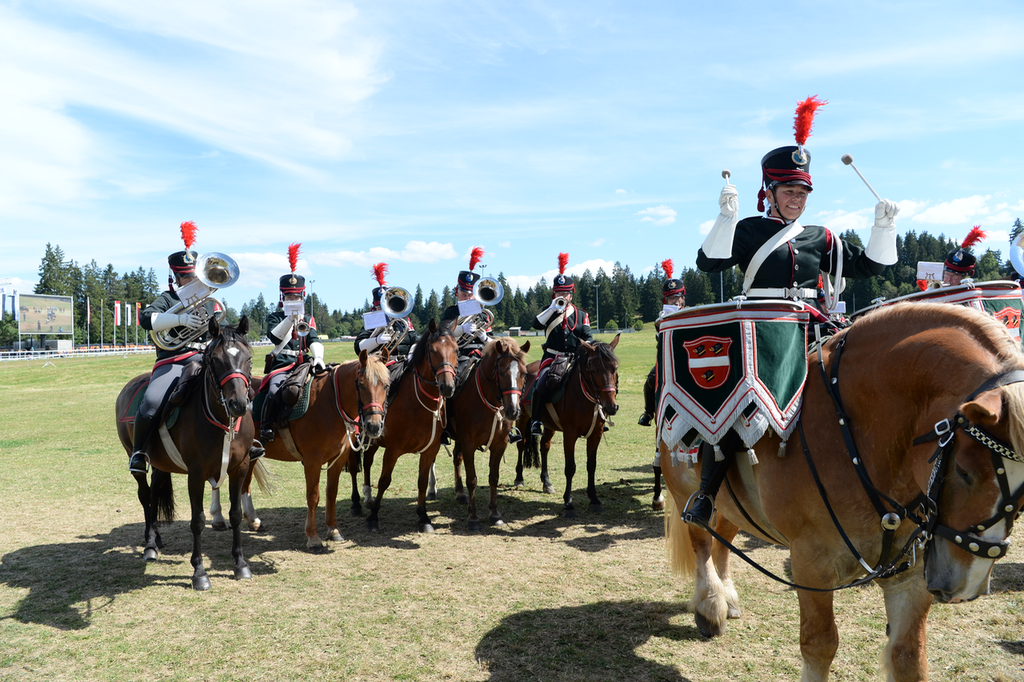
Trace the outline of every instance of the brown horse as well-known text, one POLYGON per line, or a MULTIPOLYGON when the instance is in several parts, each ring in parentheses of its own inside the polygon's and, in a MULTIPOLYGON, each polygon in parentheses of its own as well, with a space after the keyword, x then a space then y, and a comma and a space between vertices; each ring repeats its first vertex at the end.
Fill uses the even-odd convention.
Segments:
MULTIPOLYGON (((361 352, 358 359, 331 366, 328 371, 313 375, 309 388, 308 408, 304 414, 279 432, 273 442, 265 444, 267 458, 281 461, 302 462, 305 476, 307 512, 305 531, 307 538, 306 548, 316 551, 323 548, 323 542, 318 534, 316 517, 320 496, 319 482, 322 468, 339 469, 349 460, 350 454, 364 439, 380 437, 384 422, 384 404, 389 384, 389 374, 385 363, 388 357, 386 349, 381 356, 361 352)), ((337 477, 328 476, 325 494, 325 520, 328 540, 339 543, 343 540, 336 521, 337 477)), ((255 528, 259 523, 249 495, 250 475, 243 490, 243 506, 255 528)))
MULTIPOLYGON (((138 498, 145 511, 144 558, 148 561, 155 560, 162 543, 156 524, 158 515, 169 522, 175 516, 171 473, 187 474, 191 512, 193 587, 198 590, 210 589, 210 582, 203 566, 201 536, 204 528, 203 499, 207 482, 216 489, 228 478, 230 497, 230 520, 233 536, 234 578, 247 579, 253 577, 242 553, 240 490, 249 468, 249 453, 255 429, 247 407, 253 355, 245 337, 249 322, 244 315, 237 327, 221 327, 215 319, 210 322, 209 331, 211 338, 202 355, 201 371, 181 404, 175 424, 168 430, 163 423, 164 417, 154 421, 154 437, 150 438, 147 452, 153 467, 151 488, 144 473, 134 473, 138 486, 138 498)), ((133 378, 121 391, 116 402, 117 432, 125 451, 130 455, 133 449, 134 416, 127 413, 136 395, 150 382, 148 373, 133 378)))
POLYGON ((812 352, 798 429, 794 434, 801 446, 780 458, 778 437, 771 433, 754 445, 760 463, 752 467, 746 454, 739 454, 718 499, 717 540, 700 528, 681 524, 679 513, 698 484, 699 470, 675 465, 663 445, 661 461, 673 508, 667 515, 670 552, 677 571, 697 577, 692 606, 699 628, 708 636, 722 633, 727 617, 739 617, 737 595, 729 577, 728 552, 720 540, 731 542, 739 527, 758 538, 791 548, 792 585, 798 588, 803 680, 825 680, 838 646, 832 589, 875 578, 883 592, 888 620, 888 641, 882 661, 890 680, 918 680, 927 678, 925 623, 932 601, 963 602, 986 592, 994 560, 1004 554, 1024 486, 1024 366, 1019 344, 999 321, 977 310, 944 304, 899 304, 868 314, 823 345, 820 364, 812 352))
POLYGON ((521 413, 521 398, 527 376, 525 356, 531 346, 528 340, 521 348, 515 340, 507 337, 493 340, 484 347, 480 360, 468 376, 464 385, 457 395, 447 402, 447 414, 454 440, 453 459, 455 474, 455 488, 457 499, 464 495, 460 464, 464 461, 466 470, 465 486, 468 491, 469 530, 480 530, 481 526, 478 516, 475 495, 477 484, 475 454, 477 450, 487 448, 489 452, 489 497, 490 523, 499 526, 505 524, 497 508, 497 489, 501 463, 508 441, 508 435, 521 413))
MULTIPOLYGON (((614 353, 620 337, 618 333, 610 343, 597 342, 593 343, 582 342, 571 367, 564 380, 564 394, 561 400, 547 403, 545 412, 539 417, 545 426, 540 441, 541 478, 547 492, 551 491, 547 470, 547 460, 555 430, 563 433, 566 486, 563 496, 563 517, 575 518, 576 514, 572 499, 572 482, 576 471, 575 450, 577 438, 585 438, 587 445, 587 460, 589 511, 599 513, 604 509, 597 495, 595 477, 596 472, 597 452, 607 421, 617 413, 618 361, 614 353)), ((517 484, 522 478, 522 465, 536 460, 537 445, 535 437, 530 435, 528 425, 533 416, 524 414, 519 423, 526 426, 524 441, 519 444, 519 461, 517 465, 517 484)), ((530 364, 529 374, 535 378, 538 364, 530 364)), ((528 402, 525 409, 532 409, 528 402)))
MULTIPOLYGON (((430 471, 440 446, 440 437, 446 422, 446 401, 454 392, 458 346, 452 331, 452 321, 442 321, 440 326, 432 319, 425 334, 419 338, 408 358, 401 376, 390 390, 391 396, 381 437, 363 451, 364 491, 370 513, 367 519, 367 528, 373 532, 379 531, 379 509, 384 493, 390 485, 394 467, 401 454, 413 452, 420 454, 417 512, 421 532, 433 532, 426 510, 426 492, 430 471), (375 499, 370 488, 370 474, 375 452, 380 447, 384 448, 384 456, 375 499)), ((357 479, 359 470, 358 453, 354 451, 348 465, 352 481, 352 513, 356 516, 362 514, 357 479)), ((340 472, 332 468, 327 475, 336 488, 340 472)))

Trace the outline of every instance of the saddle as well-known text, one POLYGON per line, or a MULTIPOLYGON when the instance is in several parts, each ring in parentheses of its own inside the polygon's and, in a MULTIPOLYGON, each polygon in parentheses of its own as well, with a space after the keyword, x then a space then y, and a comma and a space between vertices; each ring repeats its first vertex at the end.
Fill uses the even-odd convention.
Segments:
MULTIPOLYGON (((289 375, 281 385, 274 399, 281 406, 276 423, 277 428, 285 428, 290 421, 294 421, 304 416, 308 409, 310 389, 312 378, 310 371, 311 363, 304 363, 291 371, 289 375)), ((263 407, 268 397, 268 392, 264 390, 257 393, 252 402, 252 410, 254 422, 260 424, 263 412, 263 407)))
POLYGON ((453 399, 459 395, 466 384, 471 374, 480 361, 479 355, 460 355, 456 374, 455 389, 451 399, 453 399))
POLYGON ((186 399, 195 385, 196 381, 202 370, 202 363, 196 362, 190 362, 185 365, 183 373, 177 380, 171 390, 164 411, 179 407, 183 404, 186 399))
POLYGON ((545 401, 549 403, 556 403, 564 397, 565 389, 565 380, 576 360, 576 355, 566 353, 555 356, 549 364, 541 368, 538 377, 534 382, 529 400, 532 401, 539 390, 541 395, 546 396, 545 401))

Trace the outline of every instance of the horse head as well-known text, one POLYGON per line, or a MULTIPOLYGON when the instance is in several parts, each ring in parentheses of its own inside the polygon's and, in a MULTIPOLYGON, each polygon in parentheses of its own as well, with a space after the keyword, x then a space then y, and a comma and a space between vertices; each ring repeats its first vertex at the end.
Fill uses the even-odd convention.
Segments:
POLYGON ((455 393, 456 375, 456 368, 458 360, 458 345, 452 331, 455 320, 445 320, 439 325, 431 318, 428 327, 428 333, 417 344, 413 351, 412 362, 419 372, 421 366, 428 367, 434 382, 427 383, 436 383, 441 397, 449 398, 455 393))
POLYGON ((482 361, 479 371, 494 379, 496 387, 501 397, 503 416, 512 422, 517 421, 521 413, 520 402, 527 378, 526 357, 530 344, 528 340, 521 348, 515 340, 505 337, 496 340, 485 348, 485 357, 482 361))
POLYGON ((605 414, 609 416, 615 415, 618 410, 617 396, 618 384, 618 360, 614 352, 620 337, 618 333, 610 343, 597 342, 591 343, 581 341, 580 345, 583 352, 580 359, 580 370, 583 374, 587 390, 593 392, 594 398, 600 405, 605 414))
POLYGON ((386 348, 380 355, 367 353, 364 349, 359 356, 359 368, 356 378, 356 389, 361 427, 368 438, 377 438, 382 435, 384 424, 386 398, 390 383, 389 372, 386 365, 389 355, 386 348))
POLYGON ((215 318, 211 318, 209 325, 209 332, 211 339, 203 353, 203 368, 207 375, 207 381, 220 396, 220 402, 230 418, 240 418, 246 414, 248 407, 248 393, 251 382, 252 360, 252 353, 246 337, 249 329, 248 317, 243 315, 237 326, 221 326, 215 318))

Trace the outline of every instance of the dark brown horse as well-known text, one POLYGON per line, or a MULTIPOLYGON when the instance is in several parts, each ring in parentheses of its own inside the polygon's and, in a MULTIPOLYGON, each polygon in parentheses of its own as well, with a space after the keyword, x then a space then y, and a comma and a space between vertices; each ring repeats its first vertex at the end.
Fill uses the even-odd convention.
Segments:
MULTIPOLYGON (((986 592, 993 564, 1004 552, 1024 487, 1024 361, 1019 344, 997 319, 976 310, 947 304, 903 303, 869 313, 822 347, 823 370, 812 352, 800 420, 787 456, 779 457, 779 438, 772 433, 754 444, 759 463, 751 467, 748 455, 740 454, 717 498, 719 535, 729 543, 740 528, 763 540, 790 547, 792 582, 797 589, 801 615, 800 641, 804 680, 825 680, 838 647, 832 588, 874 577, 884 593, 889 638, 882 658, 889 680, 926 680, 926 619, 933 600, 949 603, 968 601, 986 592)), ((737 595, 729 575, 729 551, 702 529, 680 523, 679 513, 698 484, 700 469, 676 466, 663 444, 661 461, 671 499, 669 542, 676 570, 697 577, 691 606, 701 630, 710 636, 722 633, 727 617, 739 617, 737 595)))
MULTIPOLYGON (((563 514, 565 518, 576 518, 576 513, 572 498, 572 482, 576 471, 575 456, 576 440, 584 438, 587 444, 587 460, 589 511, 602 512, 603 507, 597 495, 595 478, 598 449, 607 419, 617 413, 618 361, 613 351, 620 339, 618 334, 610 343, 597 342, 591 343, 582 342, 564 382, 564 394, 560 400, 547 403, 545 411, 539 417, 544 425, 544 432, 540 439, 541 479, 547 493, 549 485, 547 463, 551 442, 556 431, 563 432, 566 486, 563 496, 563 514)), ((519 445, 519 462, 517 466, 517 483, 522 480, 522 466, 536 460, 536 438, 530 435, 528 425, 534 415, 523 415, 519 423, 525 426, 524 439, 519 445)), ((538 363, 531 363, 529 370, 531 377, 536 377, 538 363)), ((528 402, 525 411, 533 408, 528 402)))
MULTIPOLYGON (((339 469, 348 462, 351 453, 363 440, 377 438, 382 434, 384 419, 384 404, 389 384, 389 374, 386 366, 387 350, 380 356, 362 351, 358 359, 331 366, 329 371, 313 375, 309 388, 308 408, 304 414, 279 431, 273 442, 265 444, 267 458, 281 461, 302 462, 305 475, 307 512, 305 527, 307 549, 318 550, 323 548, 323 542, 318 534, 316 517, 320 496, 319 482, 322 468, 339 469)), ((325 494, 325 521, 327 528, 326 539, 340 543, 343 539, 337 527, 336 510, 338 478, 328 476, 325 494)), ((248 511, 250 522, 256 525, 256 516, 249 496, 248 511)), ((249 495, 249 477, 243 495, 249 495)), ((243 496, 243 508, 247 502, 243 496)))
MULTIPOLYGON (((216 488, 228 479, 230 498, 229 517, 233 535, 232 550, 235 579, 248 579, 252 577, 242 552, 240 490, 249 468, 249 453, 255 429, 248 408, 248 392, 251 379, 252 353, 245 336, 249 321, 243 316, 237 327, 221 327, 215 319, 210 321, 209 331, 211 338, 202 354, 202 369, 180 407, 177 419, 169 430, 164 425, 165 415, 153 423, 154 436, 150 438, 147 453, 153 466, 151 487, 144 473, 134 473, 138 486, 138 498, 145 511, 144 559, 154 561, 162 544, 156 525, 158 514, 167 521, 174 520, 174 503, 171 473, 187 474, 191 512, 193 587, 198 590, 209 590, 210 582, 203 566, 201 536, 204 528, 203 499, 207 483, 216 488)), ((148 373, 134 378, 121 391, 116 402, 117 432, 125 451, 131 455, 135 416, 127 414, 133 399, 150 381, 148 373)))
POLYGON ((486 448, 489 452, 489 520, 494 525, 504 525, 497 507, 497 489, 501 463, 508 441, 508 434, 521 414, 521 399, 527 375, 525 357, 531 344, 528 340, 522 347, 513 339, 505 337, 493 340, 484 347, 480 360, 469 375, 459 393, 447 403, 447 413, 454 442, 453 453, 456 497, 464 496, 460 463, 465 462, 469 530, 479 530, 481 526, 478 516, 475 495, 477 484, 475 454, 477 450, 486 448))
MULTIPOLYGON (((427 333, 419 338, 406 362, 403 373, 389 391, 392 395, 385 418, 383 434, 375 443, 367 446, 363 453, 364 491, 370 512, 366 525, 373 533, 379 530, 378 516, 383 495, 390 485, 394 467, 401 454, 412 452, 420 454, 417 512, 421 532, 433 532, 426 510, 426 491, 431 468, 440 446, 440 437, 446 423, 446 399, 454 393, 458 346, 448 321, 443 321, 440 326, 432 319, 427 333), (373 498, 370 486, 370 474, 375 452, 381 447, 385 448, 377 495, 373 498)), ((356 452, 348 463, 352 481, 352 514, 362 514, 357 479, 359 468, 356 452)), ((329 482, 333 476, 335 487, 340 473, 336 468, 328 471, 329 482)))

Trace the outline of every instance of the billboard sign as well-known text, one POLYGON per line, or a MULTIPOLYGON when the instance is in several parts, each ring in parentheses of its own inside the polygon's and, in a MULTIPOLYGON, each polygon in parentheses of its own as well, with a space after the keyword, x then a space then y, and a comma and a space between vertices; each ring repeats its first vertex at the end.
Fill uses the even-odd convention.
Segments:
POLYGON ((45 334, 50 335, 65 335, 72 336, 74 332, 72 296, 43 295, 39 294, 19 294, 19 335, 45 334))

